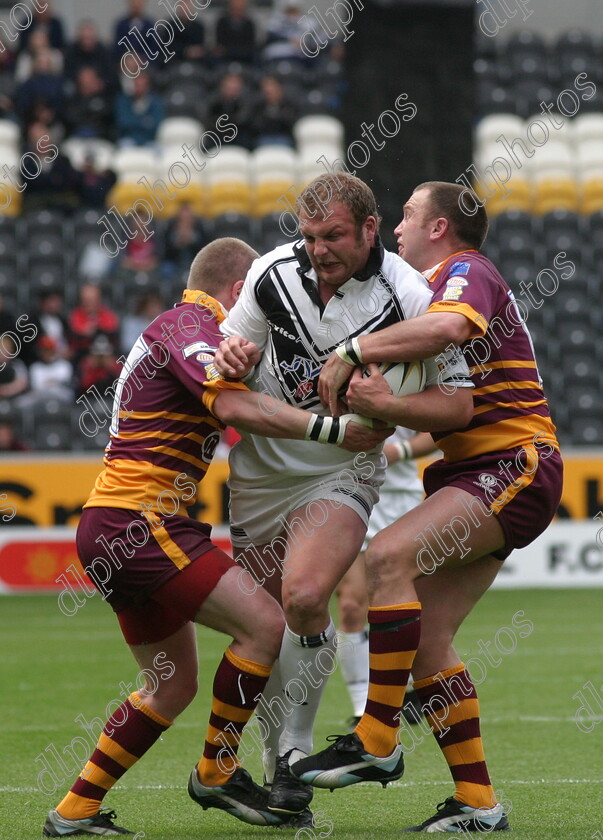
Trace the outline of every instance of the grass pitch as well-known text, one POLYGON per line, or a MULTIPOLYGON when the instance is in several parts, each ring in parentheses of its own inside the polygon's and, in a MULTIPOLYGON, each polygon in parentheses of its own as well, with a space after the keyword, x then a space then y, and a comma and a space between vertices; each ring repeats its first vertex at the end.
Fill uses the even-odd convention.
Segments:
MULTIPOLYGON (((518 590, 489 592, 465 624, 456 642, 462 657, 472 660, 483 712, 483 736, 495 788, 512 809, 510 819, 515 840, 586 840, 603 837, 603 614, 600 590, 518 590), (574 717, 582 702, 573 696, 581 690, 591 705, 590 713, 583 710, 580 729, 574 717)), ((0 598, 1 677, 0 754, 0 840, 20 840, 40 836, 46 811, 57 803, 74 779, 49 757, 58 788, 54 795, 39 791, 40 755, 51 757, 84 733, 76 718, 105 718, 106 705, 119 695, 119 683, 134 681, 138 669, 123 641, 111 609, 95 596, 74 617, 67 617, 58 610, 56 596, 19 596, 0 598)), ((117 823, 133 830, 139 840, 256 839, 284 834, 294 838, 295 832, 248 826, 218 811, 203 811, 186 796, 187 777, 201 753, 211 694, 211 679, 227 639, 200 627, 201 688, 197 698, 169 731, 108 795, 105 803, 119 813, 117 823)), ((398 839, 400 829, 431 816, 437 803, 453 793, 447 767, 432 737, 416 731, 404 778, 386 789, 366 783, 332 793, 317 790, 311 807, 319 817, 314 831, 299 831, 296 840, 331 837, 343 840, 398 839)), ((326 734, 345 732, 343 723, 352 711, 338 670, 327 686, 315 733, 315 746, 322 749, 326 734)), ((256 779, 261 780, 260 757, 256 752, 245 763, 256 779)))

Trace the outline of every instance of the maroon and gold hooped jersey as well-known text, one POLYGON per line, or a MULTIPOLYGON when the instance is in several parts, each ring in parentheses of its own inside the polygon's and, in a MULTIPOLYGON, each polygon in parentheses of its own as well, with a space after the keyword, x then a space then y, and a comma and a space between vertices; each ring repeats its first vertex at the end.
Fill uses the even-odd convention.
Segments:
POLYGON ((145 330, 132 348, 116 384, 109 444, 105 450, 104 467, 84 507, 111 507, 154 512, 170 516, 186 513, 186 506, 194 502, 198 482, 202 479, 209 466, 224 426, 212 413, 214 401, 222 388, 247 390, 243 384, 224 380, 213 367, 214 354, 222 337, 218 326, 225 316, 220 303, 202 292, 186 290, 180 304, 158 316, 145 330))
POLYGON ((545 442, 558 450, 555 432, 536 363, 532 341, 525 325, 526 304, 516 300, 511 290, 492 263, 477 251, 468 250, 452 254, 427 278, 434 295, 427 312, 459 312, 473 323, 472 337, 461 346, 473 380, 474 415, 469 425, 463 429, 432 435, 445 454, 445 461, 456 461, 495 451, 504 451, 545 442))

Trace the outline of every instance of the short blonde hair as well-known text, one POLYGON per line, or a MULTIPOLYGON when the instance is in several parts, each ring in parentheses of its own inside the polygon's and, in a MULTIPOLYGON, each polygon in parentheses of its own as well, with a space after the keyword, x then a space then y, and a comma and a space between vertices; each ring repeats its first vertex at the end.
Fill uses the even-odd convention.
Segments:
POLYGON ((246 243, 239 239, 231 237, 223 237, 215 240, 205 246, 198 252, 191 265, 187 282, 187 289, 192 290, 204 291, 213 297, 227 287, 238 281, 244 279, 253 261, 259 257, 258 253, 246 243))

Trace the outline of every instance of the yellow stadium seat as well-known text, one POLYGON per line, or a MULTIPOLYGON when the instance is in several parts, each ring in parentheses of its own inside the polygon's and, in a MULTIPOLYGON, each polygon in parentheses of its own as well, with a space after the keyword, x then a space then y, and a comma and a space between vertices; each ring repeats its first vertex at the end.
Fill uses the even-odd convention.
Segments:
POLYGON ((603 176, 590 179, 583 184, 580 196, 580 212, 586 215, 590 215, 603 209, 603 176))
POLYGON ((207 193, 207 215, 212 218, 226 213, 238 213, 250 215, 252 206, 252 196, 249 183, 245 181, 233 180, 216 181, 209 185, 207 193))
POLYGON ((256 217, 262 217, 276 212, 280 212, 287 208, 288 204, 286 200, 283 200, 283 196, 287 195, 287 199, 291 200, 291 182, 284 180, 267 180, 257 184, 253 192, 252 215, 256 217))
MULTIPOLYGON (((500 189, 488 196, 487 192, 481 184, 475 185, 475 191, 479 198, 485 201, 485 207, 489 217, 493 217, 509 210, 515 210, 529 212, 532 204, 532 186, 526 178, 514 177, 505 186, 504 191, 500 189)), ((488 187, 492 192, 492 187, 489 183, 488 187)))
POLYGON ((578 212, 579 196, 576 180, 569 178, 557 177, 559 178, 544 178, 536 183, 534 187, 534 195, 533 212, 537 215, 542 215, 558 209, 562 209, 573 212, 578 212))
POLYGON ((6 181, 2 181, 0 192, 0 216, 15 217, 20 215, 22 207, 22 194, 14 187, 6 181))

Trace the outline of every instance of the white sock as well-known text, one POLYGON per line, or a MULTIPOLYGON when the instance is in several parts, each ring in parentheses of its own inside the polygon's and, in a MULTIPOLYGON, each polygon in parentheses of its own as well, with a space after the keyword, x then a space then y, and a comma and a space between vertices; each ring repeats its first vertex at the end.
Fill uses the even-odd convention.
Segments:
POLYGON ((339 630, 338 635, 338 641, 337 652, 346 686, 352 702, 354 716, 362 716, 365 708, 368 693, 369 679, 369 651, 368 634, 366 630, 350 633, 339 630))
MULTIPOLYGON (((280 739, 279 754, 283 755, 293 748, 307 755, 312 752, 314 722, 327 679, 336 667, 336 632, 334 624, 330 621, 328 627, 320 634, 313 636, 298 636, 286 625, 279 657, 282 684, 291 705, 291 714, 286 718, 284 731, 280 739)), ((297 753, 292 757, 295 761, 302 757, 297 753)))
MULTIPOLYGON (((272 784, 276 765, 276 760, 279 754, 279 741, 284 727, 285 719, 281 704, 274 698, 283 698, 279 660, 277 659, 273 665, 271 673, 256 710, 256 717, 260 719, 262 724, 264 749, 262 758, 264 775, 266 783, 272 784)), ((288 701, 282 700, 288 709, 289 705, 288 701)))

